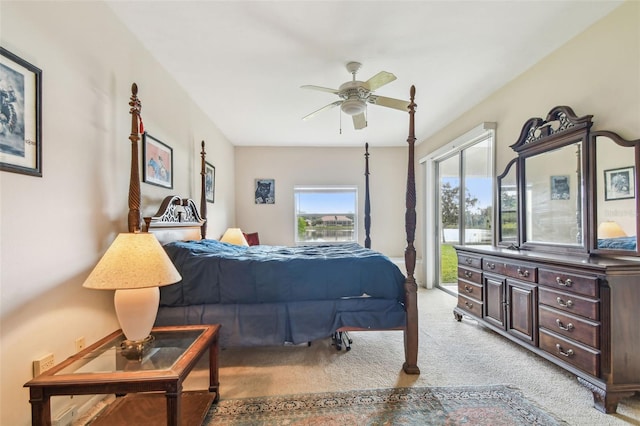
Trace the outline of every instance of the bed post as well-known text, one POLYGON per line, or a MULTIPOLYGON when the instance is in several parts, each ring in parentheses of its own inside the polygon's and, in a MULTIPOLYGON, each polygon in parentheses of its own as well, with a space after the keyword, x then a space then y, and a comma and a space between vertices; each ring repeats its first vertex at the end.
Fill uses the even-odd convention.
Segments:
POLYGON ((369 160, 368 143, 365 143, 365 192, 364 211, 365 219, 364 217, 365 235, 365 248, 371 248, 370 229, 371 225, 370 208, 370 201, 369 178, 369 160))
POLYGON ((409 113, 410 117, 408 143, 408 158, 405 223, 407 244, 405 251, 405 264, 407 271, 407 277, 405 282, 406 326, 404 333, 405 351, 405 362, 402 369, 408 374, 421 374, 417 364, 418 342, 417 286, 414 276, 414 272, 416 261, 416 253, 414 243, 416 224, 416 197, 414 164, 415 134, 415 125, 414 118, 416 105, 414 101, 415 97, 415 86, 411 86, 410 95, 409 113))
POLYGON ((204 239, 206 238, 207 224, 207 211, 206 188, 206 162, 205 141, 203 140, 201 144, 202 149, 201 150, 201 186, 200 213, 203 220, 203 223, 201 227, 201 238, 204 239))
POLYGON ((131 142, 131 167, 130 174, 129 195, 128 204, 129 202, 128 229, 129 232, 141 232, 141 214, 140 210, 141 198, 139 168, 138 146, 139 136, 139 120, 141 108, 141 103, 137 97, 138 89, 136 83, 133 83, 131 88, 132 94, 130 98, 131 132, 129 138, 131 142))

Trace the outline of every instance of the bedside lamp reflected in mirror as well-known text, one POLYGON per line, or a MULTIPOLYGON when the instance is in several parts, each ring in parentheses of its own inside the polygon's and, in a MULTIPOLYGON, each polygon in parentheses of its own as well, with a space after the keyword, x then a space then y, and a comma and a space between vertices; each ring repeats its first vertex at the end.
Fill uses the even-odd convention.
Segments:
POLYGON ((598 226, 597 233, 597 238, 602 239, 617 238, 622 237, 626 237, 627 235, 618 223, 614 221, 604 221, 598 226))
POLYGON ((121 233, 116 238, 83 284, 83 287, 102 290, 115 290, 114 299, 116 314, 126 340, 121 345, 124 356, 141 359, 146 344, 154 341, 150 333, 156 318, 159 304, 159 287, 175 283, 181 280, 181 276, 154 235, 150 233, 121 233))

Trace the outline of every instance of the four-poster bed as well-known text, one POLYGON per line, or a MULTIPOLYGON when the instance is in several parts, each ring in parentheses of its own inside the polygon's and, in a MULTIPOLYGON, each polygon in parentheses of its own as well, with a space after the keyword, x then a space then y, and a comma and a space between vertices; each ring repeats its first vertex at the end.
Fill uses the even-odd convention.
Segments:
MULTIPOLYGON (((349 246, 280 247, 266 246, 241 247, 206 239, 207 209, 205 190, 205 146, 203 140, 201 154, 201 199, 199 212, 194 201, 176 196, 166 197, 155 216, 145 218, 145 231, 154 233, 165 248, 183 276, 183 281, 167 288, 162 297, 156 325, 208 323, 221 323, 221 344, 251 346, 268 344, 299 343, 327 337, 336 332, 364 330, 402 330, 404 334, 405 358, 403 369, 407 374, 419 374, 417 363, 418 332, 417 289, 414 272, 416 258, 414 245, 416 218, 414 156, 415 134, 414 128, 415 88, 411 86, 409 111, 408 159, 405 224, 407 246, 405 250, 406 278, 387 257, 370 249, 369 226, 368 144, 366 148, 366 185, 365 208, 366 248, 353 244, 349 246), (202 257, 215 258, 215 266, 203 265, 202 257), (233 285, 226 285, 226 276, 233 280, 233 285), (207 278, 206 286, 201 285, 203 276, 207 278), (335 263, 324 263, 319 259, 330 260, 335 263)), ((140 137, 140 119, 141 103, 137 96, 138 88, 134 82, 130 101, 132 158, 129 197, 129 232, 141 232, 138 144, 140 137)))

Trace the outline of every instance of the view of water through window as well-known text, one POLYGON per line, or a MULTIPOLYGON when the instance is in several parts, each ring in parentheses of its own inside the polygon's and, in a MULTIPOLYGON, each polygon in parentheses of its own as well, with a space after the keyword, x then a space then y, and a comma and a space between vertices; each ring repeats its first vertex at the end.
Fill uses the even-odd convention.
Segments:
POLYGON ((296 243, 326 243, 357 242, 357 187, 346 187, 342 186, 330 187, 319 187, 308 186, 294 188, 295 200, 295 211, 296 243))

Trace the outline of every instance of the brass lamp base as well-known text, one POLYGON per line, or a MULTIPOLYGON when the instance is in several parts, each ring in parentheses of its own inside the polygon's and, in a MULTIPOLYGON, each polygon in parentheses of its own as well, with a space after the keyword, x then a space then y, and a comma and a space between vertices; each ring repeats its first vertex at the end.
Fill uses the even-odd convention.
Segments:
POLYGON ((155 339, 153 335, 150 335, 145 338, 141 340, 124 340, 120 343, 121 353, 124 357, 130 360, 134 360, 141 361, 145 354, 148 353, 152 346, 155 339))

